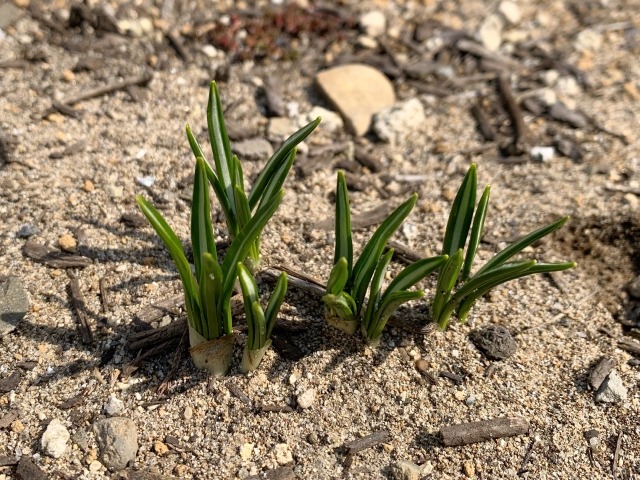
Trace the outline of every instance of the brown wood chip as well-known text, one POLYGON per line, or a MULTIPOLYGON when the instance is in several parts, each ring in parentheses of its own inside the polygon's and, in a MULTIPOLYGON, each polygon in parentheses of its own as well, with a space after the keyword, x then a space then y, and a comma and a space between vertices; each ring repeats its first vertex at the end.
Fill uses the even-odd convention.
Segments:
POLYGON ((88 143, 86 139, 81 139, 81 140, 67 147, 61 151, 53 152, 49 155, 49 159, 60 159, 72 155, 83 152, 85 150, 88 143))
POLYGON ((88 389, 85 389, 76 395, 70 398, 58 406, 59 409, 66 410, 75 407, 79 405, 83 402, 86 397, 88 393, 88 389))
POLYGON ((11 466, 15 465, 19 462, 18 461, 14 456, 0 455, 0 467, 11 466))
POLYGON ((631 353, 638 355, 640 355, 640 342, 633 340, 629 338, 624 338, 618 341, 618 347, 631 353))
POLYGON ((611 357, 603 357, 593 369, 589 376, 589 384, 594 390, 598 390, 600 386, 605 379, 616 365, 616 361, 611 357))
POLYGON ((34 463, 28 455, 23 455, 19 461, 16 473, 18 477, 23 480, 48 480, 49 476, 37 465, 34 463))
POLYGON ((379 430, 363 437, 346 443, 343 446, 349 456, 361 451, 370 448, 379 444, 388 442, 391 438, 390 433, 385 430, 379 430))
POLYGON ((263 412, 278 413, 289 413, 293 412, 293 408, 288 405, 266 405, 263 404, 259 405, 259 410, 263 412))
POLYGON ((488 420, 452 425, 441 428, 440 433, 444 446, 458 446, 481 442, 494 439, 526 434, 529 430, 529 422, 522 418, 514 418, 503 417, 488 420))
POLYGON ((89 322, 89 316, 86 309, 86 303, 78 279, 74 277, 70 281, 69 286, 69 290, 72 302, 77 318, 78 323, 77 324, 78 330, 84 344, 89 344, 93 343, 93 334, 89 322))
POLYGON ((19 370, 15 370, 14 373, 9 376, 0 379, 0 392, 7 393, 14 389, 18 386, 21 379, 21 375, 19 370))
POLYGON ((11 411, 7 413, 3 416, 0 419, 0 429, 7 428, 10 426, 13 421, 17 419, 19 415, 17 410, 11 410, 11 411))
POLYGON ((250 406, 252 403, 251 399, 242 391, 239 387, 232 383, 229 383, 227 386, 228 390, 237 398, 245 404, 250 406))
POLYGON ((31 259, 44 264, 50 267, 57 268, 83 268, 94 264, 90 258, 78 255, 66 254, 57 249, 30 240, 25 243, 23 250, 24 254, 31 259))

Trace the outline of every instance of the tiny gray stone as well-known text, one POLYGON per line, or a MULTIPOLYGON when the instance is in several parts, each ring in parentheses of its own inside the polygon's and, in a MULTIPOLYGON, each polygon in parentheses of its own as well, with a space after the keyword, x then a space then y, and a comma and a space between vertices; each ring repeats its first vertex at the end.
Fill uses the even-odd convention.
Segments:
POLYGON ((614 369, 603 382, 595 395, 596 402, 607 403, 616 403, 627 400, 627 390, 617 372, 614 369))
POLYGON ((123 417, 113 417, 99 420, 94 426, 97 441, 100 452, 100 460, 110 471, 117 471, 126 468, 127 464, 134 460, 138 449, 137 430, 135 423, 130 419, 123 417))
POLYGON ((423 105, 419 99, 414 98, 407 101, 396 104, 389 108, 383 110, 374 116, 373 125, 373 129, 377 136, 383 141, 393 144, 401 142, 414 133, 415 129, 423 123, 426 119, 423 105))
POLYGON ((270 142, 263 138, 257 137, 238 142, 233 144, 233 152, 236 153, 241 160, 268 160, 273 155, 274 151, 270 142))
POLYGON ((378 10, 374 10, 366 13, 361 16, 358 23, 363 32, 370 37, 377 37, 383 34, 386 29, 386 19, 384 13, 378 10))
POLYGON ((64 455, 66 449, 67 443, 70 438, 70 433, 62 423, 57 419, 53 419, 47 427, 41 438, 42 449, 45 454, 55 458, 59 458, 64 455))
POLYGON ((31 224, 26 224, 22 226, 21 226, 18 232, 17 233, 17 237, 20 238, 28 238, 39 233, 39 229, 35 226, 31 224))
POLYGON ((391 467, 390 471, 392 479, 399 480, 418 480, 420 477, 421 467, 417 465, 412 462, 404 460, 400 460, 391 467))
POLYGON ((110 416, 114 416, 120 414, 124 411, 124 405, 123 401, 119 399, 114 395, 112 394, 109 398, 104 407, 105 412, 110 416))
POLYGON ((4 336, 14 330, 19 322, 24 318, 29 308, 29 300, 27 294, 22 285, 19 277, 0 277, 0 336, 4 336))
POLYGON ((80 428, 71 436, 72 441, 85 453, 89 451, 90 445, 90 440, 88 432, 84 428, 80 428))
POLYGON ((489 325, 484 328, 473 331, 470 336, 472 341, 481 352, 490 359, 500 360, 505 359, 513 355, 516 351, 517 345, 514 339, 510 333, 505 327, 498 325, 489 325))

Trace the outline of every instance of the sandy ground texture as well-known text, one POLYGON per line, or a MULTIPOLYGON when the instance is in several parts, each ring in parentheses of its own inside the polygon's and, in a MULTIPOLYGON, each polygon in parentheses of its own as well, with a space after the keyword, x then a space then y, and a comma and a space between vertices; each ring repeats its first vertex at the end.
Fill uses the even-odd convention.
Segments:
MULTIPOLYGON (((638 315, 628 287, 639 273, 638 236, 640 69, 640 5, 622 1, 596 2, 346 2, 333 5, 326 29, 319 20, 288 47, 258 53, 245 45, 225 52, 222 24, 232 31, 236 21, 260 18, 276 5, 146 1, 115 4, 99 15, 92 1, 82 7, 60 0, 38 4, 22 0, 0 6, 0 274, 18 277, 30 300, 28 313, 13 332, 0 337, 0 478, 368 478, 502 479, 640 478, 640 404, 638 360, 618 343, 633 340, 638 315), (168 351, 130 367, 136 356, 125 347, 130 336, 145 325, 136 315, 145 307, 181 293, 169 255, 148 225, 131 221, 138 192, 153 200, 184 241, 188 236, 193 160, 183 130, 187 122, 205 143, 207 83, 218 79, 235 146, 244 139, 266 138, 269 119, 264 84, 272 81, 285 103, 280 115, 298 118, 317 106, 332 109, 313 81, 316 73, 344 58, 376 64, 392 80, 398 101, 418 99, 426 115, 400 142, 384 143, 372 133, 357 139, 339 125, 334 132, 324 124, 309 139, 287 184, 285 200, 263 235, 262 250, 265 267, 285 265, 325 281, 333 256, 333 234, 317 223, 332 216, 336 169, 349 169, 353 213, 401 203, 413 191, 420 193, 418 204, 394 239, 425 256, 438 254, 452 199, 470 162, 478 163, 479 184, 492 184, 492 196, 479 263, 509 241, 567 213, 573 218, 565 228, 529 249, 529 255, 548 261, 575 260, 579 267, 559 275, 521 279, 497 289, 475 306, 468 324, 420 334, 391 326, 375 350, 326 326, 318 297, 292 288, 282 311, 284 347, 271 350, 256 373, 242 376, 237 367, 243 343, 242 316, 237 317, 236 361, 228 377, 216 380, 194 369, 188 356, 168 351), (506 69, 518 105, 533 97, 583 113, 569 121, 523 108, 527 144, 501 148, 483 138, 470 108, 479 101, 500 138, 513 138, 512 121, 496 89, 495 72, 506 69), (133 420, 140 448, 127 469, 110 473, 102 461, 93 425, 108 416, 108 411, 133 420), (529 433, 457 447, 444 447, 438 433, 449 424, 515 416, 529 421, 529 433), (517 342, 517 353, 503 361, 488 360, 471 342, 470 332, 493 323, 508 328, 517 342), (628 396, 615 403, 597 403, 587 378, 602 357, 611 357, 628 396), (51 267, 25 255, 28 240, 57 249, 62 245, 91 260, 84 268, 51 267), (148 73, 151 80, 78 101, 73 112, 51 105, 91 89, 148 73), (54 418, 72 435, 56 459, 42 445, 42 434, 54 418), (83 342, 69 288, 73 276, 77 279, 93 341, 83 342), (450 47, 457 37, 498 45, 498 60, 450 47), (383 13, 387 25, 365 38, 357 18, 373 9, 383 13), (382 442, 346 458, 345 444, 377 432, 388 432, 382 442), (556 146, 553 158, 530 158, 529 149, 536 146, 556 146), (399 477, 393 466, 410 461, 418 471, 399 477), (374 159, 378 168, 363 166, 354 151, 374 159), (36 473, 26 474, 23 459, 32 460, 36 473), (598 437, 590 443, 584 434, 593 429, 598 437)), ((400 319, 416 325, 429 320, 425 302, 401 310, 400 319)), ((244 160, 246 179, 254 179, 264 161, 244 160)), ((153 329, 181 319, 175 309, 152 322, 153 329)), ((355 245, 359 249, 373 231, 368 227, 355 231, 355 245)), ((244 39, 271 34, 245 26, 244 39)), ((218 240, 225 240, 225 227, 217 216, 218 240)), ((421 285, 431 298, 434 279, 421 285)))

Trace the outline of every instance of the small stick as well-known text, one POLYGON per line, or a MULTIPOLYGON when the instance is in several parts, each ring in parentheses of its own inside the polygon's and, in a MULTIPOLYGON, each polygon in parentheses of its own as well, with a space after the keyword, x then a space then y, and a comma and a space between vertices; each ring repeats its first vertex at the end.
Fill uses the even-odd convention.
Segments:
POLYGON ((259 410, 263 412, 274 413, 289 413, 293 412, 293 409, 288 405, 266 405, 262 404, 259 406, 259 410))
POLYGON ((88 316, 86 312, 86 303, 77 277, 72 277, 69 284, 69 287, 71 298, 78 322, 78 329, 82 338, 83 343, 88 344, 93 343, 93 335, 88 320, 88 316))
POLYGON ((145 71, 144 73, 134 76, 126 78, 123 81, 115 82, 102 86, 87 90, 74 96, 69 96, 58 102, 65 105, 73 105, 82 101, 100 96, 123 89, 131 85, 143 85, 149 82, 152 77, 152 73, 149 71, 145 71))
POLYGON ((110 305, 105 277, 101 277, 99 280, 99 288, 102 306, 104 314, 110 312, 110 305))
POLYGON ((497 369, 497 367, 495 363, 493 363, 489 365, 489 366, 485 371, 485 376, 487 379, 491 379, 497 369))
POLYGON ((184 46, 180 38, 177 33, 173 31, 169 31, 165 34, 171 46, 175 49, 176 53, 180 56, 183 61, 188 63, 191 62, 191 56, 184 46))
POLYGON ((623 432, 621 431, 618 436, 617 442, 616 443, 616 447, 614 455, 612 469, 612 473, 614 480, 618 479, 617 478, 617 474, 616 471, 620 453, 622 445, 622 442, 623 432))
POLYGON ((531 441, 525 453, 525 455, 521 463, 519 470, 518 470, 516 475, 521 476, 529 471, 527 465, 529 462, 531 455, 536 444, 536 440, 534 436, 531 441))
POLYGON ((169 387, 169 383, 173 378, 176 374, 183 358, 186 350, 186 346, 188 339, 188 331, 189 330, 185 329, 182 336, 177 348, 174 353, 169 371, 161 382, 156 391, 160 396, 166 393, 169 387))
POLYGON ((498 78, 498 87, 506 108, 511 119, 514 132, 514 138, 513 145, 518 146, 523 139, 524 141, 526 134, 526 129, 520 107, 515 100, 509 82, 507 75, 502 74, 498 78))
POLYGON ((481 442, 494 439, 526 434, 529 430, 529 425, 528 421, 522 418, 512 417, 504 417, 487 420, 446 426, 440 429, 440 433, 444 446, 458 446, 481 442))
POLYGON ((496 138, 496 133, 491 124, 484 110, 478 101, 471 106, 471 112, 478 124, 478 128, 483 137, 486 141, 494 141, 496 138))
POLYGON ((353 455, 361 451, 389 441, 391 437, 388 431, 384 430, 378 430, 364 437, 345 443, 343 447, 347 452, 347 455, 353 455))
POLYGON ((476 42, 464 39, 459 39, 455 45, 457 49, 463 52, 469 53, 478 57, 486 59, 517 69, 521 69, 522 65, 516 61, 491 51, 487 49, 480 44, 476 42))
MULTIPOLYGON (((289 285, 317 296, 323 296, 326 292, 326 285, 319 281, 301 272, 297 271, 285 266, 275 266, 273 270, 286 272, 289 276, 289 285)), ((265 270, 260 273, 275 281, 278 278, 279 274, 272 270, 265 270)))
POLYGON ((385 248, 385 252, 392 248, 394 249, 394 253, 393 257, 397 260, 399 260, 407 264, 410 264, 419 260, 424 257, 422 255, 406 246, 395 241, 390 240, 385 248))
POLYGON ((619 340, 617 344, 619 348, 620 348, 634 354, 640 354, 640 342, 628 338, 624 338, 619 340))
POLYGON ((438 376, 451 380, 454 384, 459 385, 463 383, 464 381, 464 377, 460 375, 455 374, 451 372, 445 371, 440 371, 438 376))
POLYGON ((382 170, 382 166, 379 159, 363 148, 356 147, 354 151, 354 159, 359 162, 362 166, 367 168, 373 173, 377 173, 382 170))
POLYGON ((627 193, 631 193, 635 195, 640 195, 640 188, 634 187, 636 188, 623 185, 606 185, 604 188, 609 191, 614 192, 627 193))
POLYGON ((251 400, 239 387, 232 383, 229 383, 227 386, 228 390, 237 398, 245 404, 250 406, 252 405, 252 401, 251 400))

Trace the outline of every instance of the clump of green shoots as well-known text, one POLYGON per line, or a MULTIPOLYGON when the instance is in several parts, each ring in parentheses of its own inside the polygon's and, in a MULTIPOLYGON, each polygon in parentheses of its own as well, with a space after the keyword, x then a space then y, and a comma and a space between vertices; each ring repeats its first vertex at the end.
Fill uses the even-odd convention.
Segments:
POLYGON ((389 239, 412 210, 417 199, 417 194, 413 195, 388 216, 372 236, 354 266, 349 200, 345 178, 343 172, 338 172, 336 199, 335 226, 335 244, 334 265, 327 284, 327 293, 322 297, 325 304, 325 316, 329 324, 350 334, 354 334, 359 324, 367 340, 374 345, 378 343, 382 332, 391 314, 403 303, 421 298, 425 292, 407 290, 438 268, 448 259, 447 254, 418 261, 402 270, 383 292, 382 284, 393 253, 392 249, 383 255, 384 249, 389 239), (370 290, 369 299, 365 306, 365 297, 368 289, 370 290))
POLYGON ((539 263, 534 259, 526 260, 508 261, 514 256, 530 245, 551 233, 562 226, 570 219, 566 216, 517 240, 494 256, 472 276, 471 271, 476 253, 481 239, 490 195, 490 185, 486 186, 476 208, 475 206, 477 183, 476 165, 474 162, 469 169, 457 193, 450 213, 445 235, 442 254, 450 256, 439 272, 435 295, 431 307, 433 320, 443 330, 447 328, 451 315, 455 312, 461 322, 466 321, 471 308, 479 298, 493 288, 503 283, 528 275, 566 270, 575 267, 575 262, 539 263), (457 284, 456 293, 451 292, 457 284))
POLYGON ((159 212, 139 194, 136 199, 139 206, 169 251, 180 275, 185 296, 185 303, 189 325, 192 358, 198 368, 204 368, 219 376, 225 375, 231 363, 233 351, 232 320, 230 302, 237 273, 238 263, 244 261, 252 245, 281 202, 284 194, 283 189, 277 192, 258 208, 255 214, 233 240, 222 263, 219 263, 211 219, 209 189, 204 158, 198 157, 196 161, 191 214, 191 238, 195 268, 195 276, 190 266, 178 237, 159 212), (215 345, 206 343, 219 339, 215 345))
POLYGON ((244 373, 255 370, 258 366, 271 344, 271 334, 279 311, 287 290, 287 276, 285 272, 281 273, 277 281, 265 311, 260 305, 258 287, 251 273, 242 263, 238 263, 238 276, 243 295, 246 319, 248 326, 248 333, 242 360, 241 369, 244 373))
MULTIPOLYGON (((223 115, 221 99, 215 82, 211 82, 210 87, 207 112, 207 119, 209 138, 212 150, 215 170, 205 161, 206 174, 222 207, 231 240, 237 237, 256 212, 278 194, 293 164, 298 146, 320 123, 320 117, 299 130, 286 140, 267 162, 257 178, 248 196, 245 191, 242 166, 237 156, 232 153, 223 115)), ((246 261, 247 266, 253 271, 257 269, 260 259, 259 234, 250 247, 246 261)), ((188 124, 186 132, 192 150, 196 158, 207 159, 188 124)))

